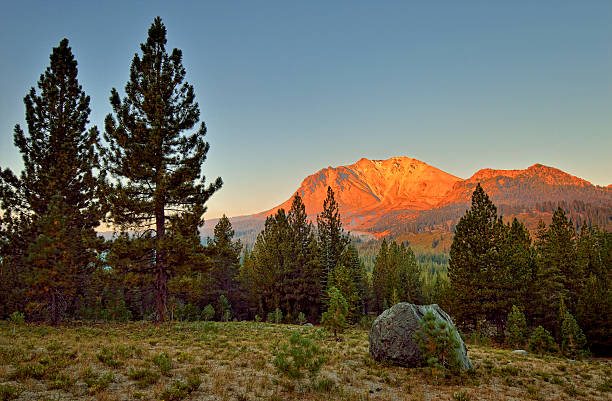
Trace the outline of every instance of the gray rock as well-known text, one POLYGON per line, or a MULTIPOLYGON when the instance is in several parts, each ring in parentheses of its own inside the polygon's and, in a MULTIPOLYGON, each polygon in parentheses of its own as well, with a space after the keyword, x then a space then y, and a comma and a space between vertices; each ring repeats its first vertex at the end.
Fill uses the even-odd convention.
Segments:
MULTIPOLYGON (((420 323, 427 311, 432 311, 437 320, 446 322, 450 327, 455 328, 450 316, 437 305, 416 305, 404 302, 395 305, 376 318, 370 330, 370 354, 373 359, 405 367, 415 367, 421 365, 422 355, 414 339, 414 333, 420 329, 420 323)), ((467 355, 467 349, 458 332, 455 330, 457 340, 460 346, 458 352, 462 368, 472 370, 473 366, 467 355)))
POLYGON ((516 350, 511 351, 511 353, 516 354, 524 355, 528 355, 529 353, 528 351, 520 349, 516 350))
POLYGON ((304 326, 307 327, 313 327, 313 324, 311 323, 305 323, 304 326))

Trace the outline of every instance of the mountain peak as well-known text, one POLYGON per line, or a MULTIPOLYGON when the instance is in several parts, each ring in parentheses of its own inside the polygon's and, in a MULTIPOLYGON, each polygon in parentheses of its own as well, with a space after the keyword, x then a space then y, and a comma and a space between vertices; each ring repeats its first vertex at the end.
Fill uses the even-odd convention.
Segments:
MULTIPOLYGON (((307 177, 296 191, 302 196, 308 215, 313 216, 321 212, 328 186, 332 188, 343 214, 359 216, 384 213, 394 210, 421 210, 433 207, 445 196, 460 179, 416 159, 405 157, 393 157, 385 160, 371 160, 363 158, 351 165, 325 168, 307 177)), ((270 214, 281 208, 289 210, 292 198, 265 214, 270 214)), ((353 223, 359 225, 363 218, 359 218, 353 223)))

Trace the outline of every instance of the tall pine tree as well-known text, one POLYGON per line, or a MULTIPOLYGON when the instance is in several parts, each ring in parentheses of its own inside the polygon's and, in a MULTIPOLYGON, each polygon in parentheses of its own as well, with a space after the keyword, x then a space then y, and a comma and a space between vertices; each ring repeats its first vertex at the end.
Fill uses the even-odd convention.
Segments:
POLYGON ((98 154, 99 136, 96 128, 87 129, 90 99, 79 84, 77 64, 67 39, 63 39, 50 55, 50 65, 40 77, 37 90, 33 87, 25 98, 27 135, 18 124, 14 132, 14 142, 22 155, 24 168, 19 177, 7 168, 0 173, 0 206, 4 212, 0 222, 0 228, 2 263, 12 265, 10 278, 14 287, 19 288, 26 278, 29 288, 27 293, 33 313, 46 311, 52 323, 57 324, 65 309, 75 309, 78 292, 84 288, 92 267, 97 260, 96 251, 100 244, 94 230, 104 213, 100 198, 103 178, 96 174, 99 164, 98 154))
POLYGON ((492 321, 499 325, 504 323, 505 317, 500 311, 497 304, 499 298, 496 284, 502 269, 503 224, 497 214, 497 209, 479 184, 475 188, 472 197, 472 206, 459 221, 456 227, 455 234, 451 247, 449 264, 450 298, 454 315, 458 322, 475 327, 481 319, 492 321))
POLYGON ((182 64, 182 52, 175 48, 169 55, 166 50, 166 28, 158 16, 149 29, 147 41, 141 45, 141 53, 134 56, 130 71, 130 79, 125 88, 125 96, 122 100, 116 89, 112 90, 110 101, 115 116, 108 115, 105 122, 105 138, 109 145, 104 157, 105 167, 114 179, 111 189, 112 221, 115 225, 134 230, 149 230, 154 234, 151 238, 151 245, 155 252, 154 266, 156 281, 157 320, 165 321, 168 296, 167 282, 174 269, 167 261, 168 245, 166 240, 167 220, 173 215, 192 216, 185 219, 200 225, 207 199, 223 185, 220 178, 208 186, 204 184, 205 179, 201 169, 210 146, 204 139, 206 127, 203 122, 193 133, 187 134, 199 122, 200 114, 193 87, 185 81, 185 70, 182 64))
POLYGON ((324 294, 326 297, 328 287, 327 280, 340 259, 342 253, 350 241, 348 235, 345 234, 343 229, 339 211, 339 206, 334 197, 334 193, 330 186, 327 190, 327 196, 324 201, 322 213, 317 216, 317 222, 318 238, 320 253, 320 261, 322 268, 322 277, 324 294))

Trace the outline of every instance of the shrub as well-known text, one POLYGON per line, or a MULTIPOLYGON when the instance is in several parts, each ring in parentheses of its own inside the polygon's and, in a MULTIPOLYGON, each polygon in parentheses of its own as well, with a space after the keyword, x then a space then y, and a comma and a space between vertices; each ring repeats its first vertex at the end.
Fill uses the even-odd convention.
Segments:
POLYGON ((175 382, 173 387, 169 389, 164 390, 159 396, 160 399, 166 401, 179 401, 184 399, 193 392, 199 388, 201 381, 199 377, 195 376, 192 376, 188 378, 186 383, 180 382, 175 382))
POLYGON ((307 320, 303 312, 299 312, 297 318, 297 324, 302 325, 304 325, 307 321, 307 320))
POLYGON ((561 351, 563 355, 569 358, 579 358, 583 357, 588 353, 586 337, 574 318, 569 312, 566 312, 561 327, 561 351))
POLYGON ((331 287, 328 291, 329 303, 328 310, 322 314, 321 322, 328 330, 333 331, 334 336, 337 340, 339 332, 343 332, 348 325, 347 323, 348 305, 345 299, 339 290, 335 287, 331 287))
POLYGON ((437 320, 432 311, 427 311, 420 323, 420 329, 415 332, 414 339, 422 355, 424 364, 432 367, 436 367, 449 370, 454 373, 458 373, 461 368, 461 363, 459 359, 459 351, 460 345, 457 339, 459 336, 456 330, 450 326, 445 321, 437 320))
POLYGON ((102 349, 96 356, 99 361, 110 367, 115 368, 122 366, 122 362, 116 359, 115 353, 109 348, 105 347, 102 348, 102 349))
POLYGON ((527 337, 527 327, 526 320, 524 315, 519 308, 513 305, 508 317, 506 324, 506 328, 509 333, 507 340, 508 345, 518 347, 522 347, 526 343, 527 337))
POLYGON ((304 337, 298 332, 293 332, 290 337, 288 342, 284 343, 280 348, 274 351, 275 358, 272 363, 280 374, 295 380, 300 380, 307 375, 313 380, 316 378, 325 360, 322 355, 321 349, 309 337, 304 337))
POLYGON ((255 322, 259 322, 257 323, 261 322, 261 318, 257 313, 254 317, 255 322))
POLYGON ((113 375, 110 371, 102 375, 97 374, 89 367, 83 371, 82 375, 83 381, 87 384, 89 393, 95 393, 101 390, 104 390, 108 388, 110 383, 114 380, 113 375))
POLYGON ((149 369, 138 369, 130 368, 128 373, 128 377, 132 380, 136 381, 139 387, 143 388, 153 384, 157 382, 160 376, 159 373, 152 371, 149 369))
POLYGON ((276 308, 275 311, 271 312, 268 313, 266 320, 269 323, 277 323, 277 324, 282 322, 283 316, 282 312, 280 308, 276 308))
POLYGON ((329 393, 336 389, 336 384, 334 380, 329 378, 323 378, 314 382, 313 382, 312 386, 315 391, 321 392, 325 392, 329 393))
POLYGON ((215 313, 214 307, 212 305, 208 304, 203 310, 201 316, 203 321, 209 321, 213 319, 214 319, 215 313))
POLYGON ((552 353, 556 352, 557 347, 551 334, 545 329, 541 326, 538 326, 530 338, 528 347, 530 352, 540 354, 552 353))
POLYGON ((165 376, 170 376, 170 371, 172 368, 172 361, 170 357, 166 352, 163 352, 153 357, 153 363, 159 368, 161 373, 165 376))
POLYGON ((0 384, 0 401, 7 401, 12 400, 18 398, 22 391, 24 390, 18 387, 6 384, 0 384))

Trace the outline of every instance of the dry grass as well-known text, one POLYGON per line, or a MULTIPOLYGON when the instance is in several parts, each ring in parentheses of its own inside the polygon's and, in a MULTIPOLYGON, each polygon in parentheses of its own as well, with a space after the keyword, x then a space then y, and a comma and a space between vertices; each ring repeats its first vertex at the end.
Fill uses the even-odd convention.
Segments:
POLYGON ((248 322, 210 323, 176 323, 158 326, 148 323, 139 323, 52 328, 39 325, 27 325, 17 328, 15 335, 8 323, 0 322, 0 400, 72 400, 76 399, 113 400, 189 399, 196 400, 282 400, 291 399, 314 400, 491 400, 610 400, 612 396, 612 361, 600 359, 574 362, 559 358, 515 355, 506 350, 475 346, 469 346, 475 370, 460 377, 446 377, 443 373, 426 369, 408 369, 383 365, 372 360, 368 354, 368 333, 362 330, 349 330, 339 342, 332 341, 321 328, 248 322), (317 380, 292 381, 279 375, 272 364, 274 349, 296 329, 311 337, 323 350, 327 360, 317 380))

